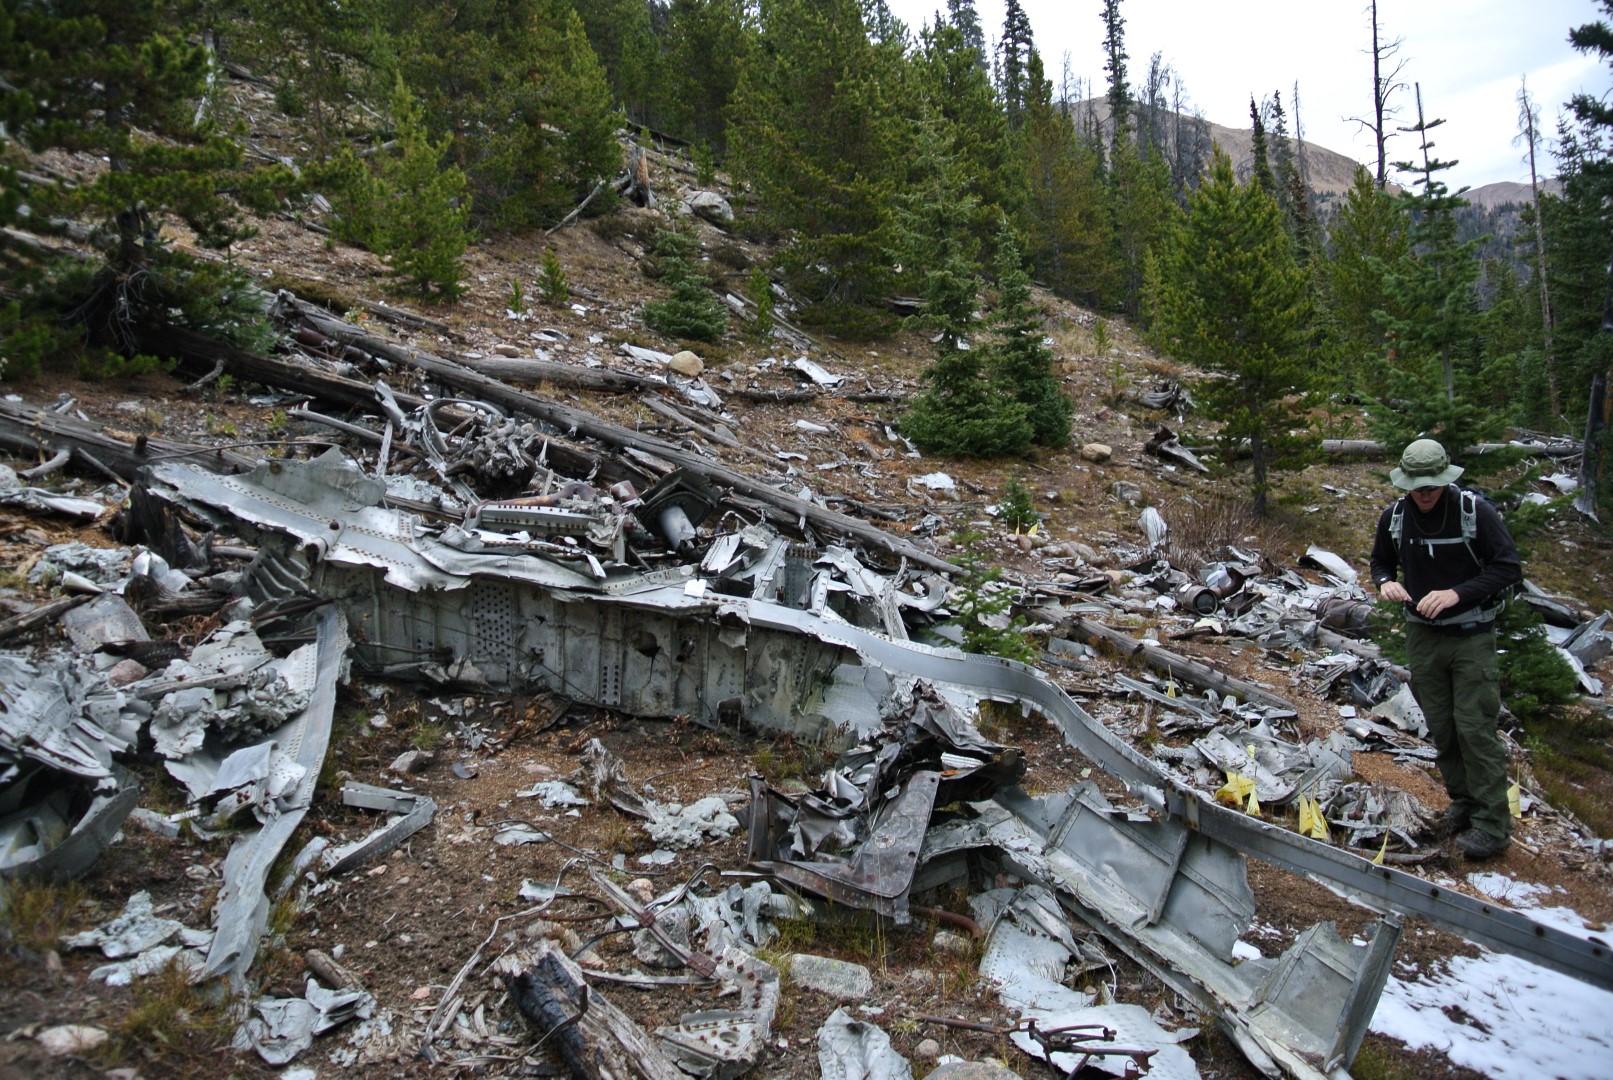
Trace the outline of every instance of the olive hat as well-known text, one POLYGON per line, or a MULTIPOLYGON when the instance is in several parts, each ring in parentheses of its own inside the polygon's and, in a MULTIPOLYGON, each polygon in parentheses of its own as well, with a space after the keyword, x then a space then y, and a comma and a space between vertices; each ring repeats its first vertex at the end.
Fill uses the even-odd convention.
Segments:
POLYGON ((1399 466, 1390 470, 1390 479, 1395 486, 1406 491, 1428 487, 1441 487, 1455 482, 1466 470, 1451 463, 1448 454, 1440 443, 1431 439, 1419 439, 1409 444, 1401 456, 1399 466))

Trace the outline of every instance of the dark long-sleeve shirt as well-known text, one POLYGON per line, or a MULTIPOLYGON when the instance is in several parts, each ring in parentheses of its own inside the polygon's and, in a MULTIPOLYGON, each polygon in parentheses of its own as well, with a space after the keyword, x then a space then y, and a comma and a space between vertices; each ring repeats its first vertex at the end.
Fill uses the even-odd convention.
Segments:
POLYGON ((1460 601, 1441 615, 1437 623, 1460 623, 1460 616, 1475 609, 1522 579, 1521 563, 1514 543, 1499 513, 1484 499, 1475 498, 1476 534, 1469 545, 1459 543, 1427 544, 1424 540, 1462 537, 1459 489, 1452 485, 1428 514, 1420 512, 1412 498, 1404 497, 1404 513, 1398 550, 1389 533, 1394 504, 1385 509, 1378 522, 1370 566, 1372 580, 1377 587, 1400 577, 1411 598, 1410 609, 1426 594, 1443 589, 1454 589, 1460 601))

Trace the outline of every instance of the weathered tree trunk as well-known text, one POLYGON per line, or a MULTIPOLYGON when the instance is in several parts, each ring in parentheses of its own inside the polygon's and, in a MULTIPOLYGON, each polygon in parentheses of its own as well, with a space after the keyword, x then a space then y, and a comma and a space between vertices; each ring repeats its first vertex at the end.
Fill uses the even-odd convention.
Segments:
POLYGON ((19 403, 0 401, 0 445, 25 454, 68 449, 76 456, 106 467, 126 481, 133 481, 142 467, 170 457, 182 457, 219 472, 231 473, 249 470, 256 461, 232 451, 144 436, 120 436, 79 420, 19 403))
POLYGON ((532 951, 507 955, 499 959, 493 969, 502 977, 515 1005, 567 1064, 572 1076, 588 1080, 688 1080, 641 1027, 584 981, 583 971, 554 943, 546 940, 532 951))
POLYGON ((1102 642, 1120 651, 1125 657, 1140 656, 1145 664, 1191 684, 1211 689, 1224 695, 1233 695, 1244 701, 1280 709, 1290 713, 1297 712, 1292 703, 1254 684, 1225 675, 1204 664, 1154 646, 1149 646, 1135 638, 1091 620, 1076 618, 1072 625, 1072 632, 1091 642, 1102 642))

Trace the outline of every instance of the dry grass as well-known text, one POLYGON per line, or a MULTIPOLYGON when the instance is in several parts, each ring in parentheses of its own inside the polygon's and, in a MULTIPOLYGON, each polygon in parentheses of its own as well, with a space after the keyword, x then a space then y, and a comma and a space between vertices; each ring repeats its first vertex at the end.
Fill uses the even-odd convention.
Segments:
POLYGON ((1272 555, 1287 551, 1293 544, 1292 532, 1281 520, 1270 517, 1260 518, 1255 515, 1248 500, 1230 497, 1213 497, 1207 500, 1182 500, 1160 511, 1170 526, 1165 551, 1172 565, 1194 573, 1204 564, 1218 559, 1223 549, 1230 545, 1253 549, 1272 555))
POLYGON ((83 888, 75 882, 60 885, 42 882, 21 880, 0 882, 0 934, 28 952, 38 954, 51 950, 66 930, 73 914, 85 897, 83 888))

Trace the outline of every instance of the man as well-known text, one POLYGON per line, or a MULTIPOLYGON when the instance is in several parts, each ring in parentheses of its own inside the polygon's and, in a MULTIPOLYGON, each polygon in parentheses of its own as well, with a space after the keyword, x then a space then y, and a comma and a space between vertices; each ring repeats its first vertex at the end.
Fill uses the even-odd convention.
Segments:
POLYGON ((1407 446, 1390 480, 1407 494, 1382 512, 1371 557, 1371 576, 1382 598, 1403 604, 1412 691, 1426 719, 1437 753, 1437 764, 1451 801, 1443 820, 1461 854, 1474 861, 1493 857, 1510 846, 1507 757, 1498 735, 1499 699, 1495 623, 1503 591, 1521 580, 1521 566, 1514 543, 1494 506, 1454 485, 1464 469, 1451 463, 1444 448, 1432 439, 1420 439, 1407 446))

